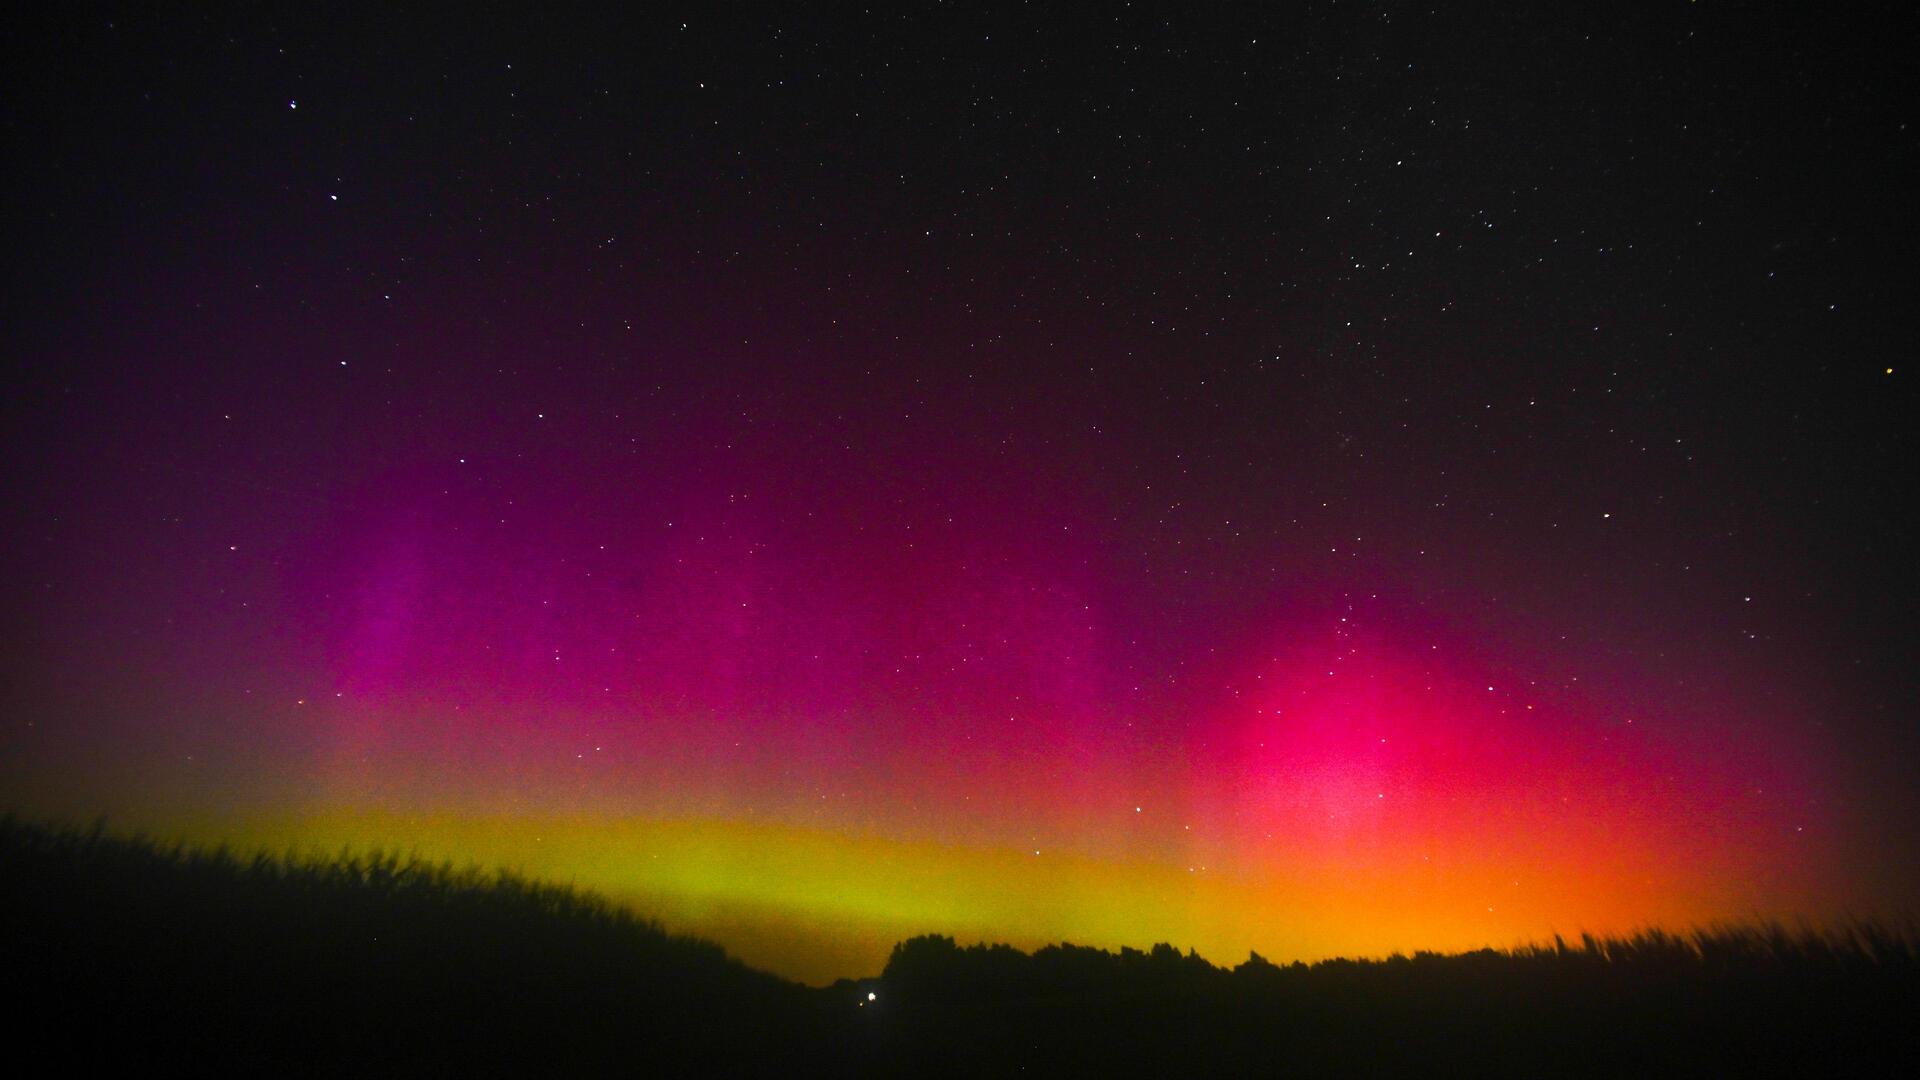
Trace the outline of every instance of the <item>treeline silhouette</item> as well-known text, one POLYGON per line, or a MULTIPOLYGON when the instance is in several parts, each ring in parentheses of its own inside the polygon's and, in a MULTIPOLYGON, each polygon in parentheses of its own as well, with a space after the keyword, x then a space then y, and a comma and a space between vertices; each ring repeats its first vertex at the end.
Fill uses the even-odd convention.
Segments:
POLYGON ((8 819, 0 824, 0 963, 36 1018, 15 1036, 50 1052, 61 1074, 77 1074, 76 1063, 174 1063, 192 1075, 299 1070, 356 1075, 628 1073, 638 1069, 689 1075, 736 1072, 792 1054, 821 1037, 819 994, 729 959, 718 945, 672 934, 596 896, 506 873, 465 869, 377 852, 326 858, 250 856, 114 836, 102 830, 57 830, 8 819))
POLYGON ((1028 954, 1004 945, 958 946, 950 937, 924 936, 897 944, 881 980, 898 1017, 899 1061, 944 1061, 957 1073, 1038 1070, 1167 1075, 1180 1072, 1247 1075, 1292 1067, 1314 1074, 1598 1076, 1697 1075, 1902 1075, 1920 1063, 1920 950, 1914 935, 1867 924, 1828 933, 1769 924, 1720 927, 1681 935, 1659 931, 1515 949, 1276 965, 1255 954, 1229 970, 1163 943, 1146 952, 1053 945, 1028 954))
POLYGON ((1903 1075, 1920 1065, 1920 938, 1869 924, 1824 933, 1769 924, 1582 940, 1512 950, 1276 965, 1256 955, 1229 969, 1165 944, 1116 952, 1061 943, 1031 952, 928 935, 897 944, 881 976, 814 990, 743 966, 713 944, 674 935, 594 895, 513 875, 379 854, 278 858, 164 845, 105 832, 55 829, 5 818, 0 825, 0 960, 24 1004, 13 1008, 15 1055, 75 1073, 90 1064, 219 1073, 646 1075, 1585 1075, 1903 1075))

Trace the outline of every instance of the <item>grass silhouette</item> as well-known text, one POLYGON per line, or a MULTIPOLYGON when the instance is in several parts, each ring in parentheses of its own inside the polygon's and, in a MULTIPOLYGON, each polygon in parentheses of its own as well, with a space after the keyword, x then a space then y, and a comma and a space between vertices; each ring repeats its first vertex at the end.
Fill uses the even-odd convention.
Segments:
POLYGON ((1029 955, 1001 946, 959 947, 946 937, 919 938, 897 945, 883 980, 902 1021, 904 1057, 973 1062, 989 1073, 1028 1063, 1041 1069, 1150 1074, 1166 1069, 1239 1074, 1293 1066, 1314 1074, 1633 1076, 1684 1074, 1898 1075, 1920 1060, 1920 953, 1915 937, 1866 923, 1832 932, 1761 924, 1720 926, 1682 935, 1660 931, 1515 949, 1274 965, 1256 955, 1228 970, 1162 944, 1147 952, 1052 945, 1029 955), (989 1029, 1022 1053, 982 1051, 954 1033, 989 1029))
POLYGON ((1919 1063, 1920 937, 1869 923, 1826 932, 1764 923, 1553 942, 1511 950, 1276 965, 1257 956, 1229 969, 1167 945, 1114 951, 1063 944, 1029 952, 929 935, 899 943, 881 977, 815 990, 745 967, 711 943, 674 935, 597 896, 513 875, 373 853, 321 858, 248 856, 0 819, 0 962, 22 994, 15 1051, 73 1072, 86 1063, 184 1068, 196 1073, 715 1075, 1164 1075, 1273 1073, 1470 1075, 1903 1074, 1919 1063))
POLYGON ((813 1030, 818 997, 806 988, 745 967, 712 943, 676 936, 592 895, 498 871, 465 870, 376 852, 325 858, 241 856, 225 850, 167 846, 103 831, 56 830, 10 820, 0 823, 0 917, 7 929, 0 961, 29 991, 40 1031, 62 1056, 168 1058, 216 1071, 298 1067, 378 1073, 627 1070, 637 1066, 706 1072, 743 1068, 802 1049, 813 1030))

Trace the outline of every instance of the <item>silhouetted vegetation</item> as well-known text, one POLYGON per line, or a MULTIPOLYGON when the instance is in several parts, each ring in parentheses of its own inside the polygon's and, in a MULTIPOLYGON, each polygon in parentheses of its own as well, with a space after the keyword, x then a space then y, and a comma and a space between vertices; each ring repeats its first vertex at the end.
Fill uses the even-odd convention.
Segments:
POLYGON ((197 1074, 248 1071, 383 1074, 895 1075, 1492 1074, 1541 1076, 1713 1074, 1902 1075, 1920 1062, 1920 940, 1870 925, 1832 933, 1759 925, 1554 943, 1516 950, 1277 965, 1256 955, 1229 969, 1165 944, 1116 952, 1061 943, 1032 952, 926 935, 897 944, 882 976, 813 990, 746 968, 709 943, 675 936, 595 896, 523 878, 375 854, 320 860, 240 856, 51 828, 0 821, 0 962, 25 997, 20 1053, 50 1052, 66 1073, 90 1061, 185 1066, 197 1074))
POLYGON ((1055 945, 1028 955, 1003 946, 960 947, 945 937, 921 937, 897 945, 882 979, 895 1020, 899 1062, 941 1063, 955 1073, 1031 1070, 1146 1074, 1274 1072, 1434 1075, 1623 1076, 1698 1074, 1876 1075, 1920 1062, 1920 950, 1914 936, 1865 925, 1834 934, 1761 925, 1722 927, 1684 935, 1659 932, 1499 951, 1276 965, 1255 954, 1229 970, 1162 943, 1147 952, 1055 945))
POLYGON ((51 1049, 65 1074, 85 1059, 189 1063, 192 1073, 300 1069, 357 1074, 473 1072, 561 1075, 577 1071, 745 1072, 807 1052, 821 1031, 818 992, 745 967, 711 943, 674 936, 596 896, 503 873, 461 869, 384 854, 345 854, 333 859, 276 858, 165 846, 93 832, 54 831, 9 820, 0 825, 0 916, 6 928, 0 959, 12 984, 26 991, 37 1021, 23 1030, 51 1049))

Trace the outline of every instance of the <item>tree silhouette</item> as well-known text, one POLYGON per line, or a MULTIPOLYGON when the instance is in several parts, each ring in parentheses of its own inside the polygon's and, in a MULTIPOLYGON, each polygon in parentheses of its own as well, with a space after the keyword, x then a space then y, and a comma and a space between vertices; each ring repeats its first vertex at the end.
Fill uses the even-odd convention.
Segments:
POLYGON ((1229 971, 1167 943, 1115 951, 1063 943, 1028 952, 932 934, 900 941, 879 978, 815 991, 745 968, 710 943, 677 937, 592 895, 503 874, 371 853, 298 861, 174 848, 92 832, 62 832, 0 819, 0 964, 27 994, 10 1015, 20 1058, 207 1072, 660 1072, 672 1074, 1043 1075, 1241 1075, 1261 1072, 1611 1075, 1765 1073, 1909 1075, 1920 1065, 1913 1024, 1920 1011, 1920 936, 1868 925, 1824 932, 1765 924, 1553 942, 1539 947, 1276 965, 1255 952, 1229 971))

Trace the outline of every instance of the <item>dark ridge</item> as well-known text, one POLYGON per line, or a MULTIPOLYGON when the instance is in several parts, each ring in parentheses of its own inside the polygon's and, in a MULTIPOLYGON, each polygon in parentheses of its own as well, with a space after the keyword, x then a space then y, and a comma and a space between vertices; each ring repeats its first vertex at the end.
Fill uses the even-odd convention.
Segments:
POLYGON ((53 830, 8 819, 0 827, 0 963, 26 995, 37 1022, 21 1029, 64 1062, 90 1058, 176 1062, 197 1071, 282 1071, 289 1067, 364 1074, 671 1070, 728 1071, 788 1057, 816 1036, 816 992, 741 964, 712 943, 674 935, 594 895, 505 873, 458 868, 377 852, 321 860, 192 849, 93 831, 53 830))
POLYGON ((1868 924, 1823 931, 1762 923, 1466 953, 1276 965, 1256 955, 1229 970, 1163 943, 1145 952, 1058 944, 1032 952, 925 935, 897 944, 882 976, 813 990, 746 967, 711 943, 673 935, 597 896, 512 875, 373 853, 314 859, 249 856, 19 822, 0 818, 0 961, 24 999, 15 1046, 22 1060, 186 1071, 379 1075, 1243 1075, 1294 1071, 1306 1075, 1906 1075, 1920 1064, 1920 934, 1868 924))
POLYGON ((1625 938, 1584 938, 1516 949, 1276 965, 1255 954, 1229 970, 1167 944, 1116 953, 1063 943, 1029 955, 1003 945, 958 946, 949 937, 919 937, 897 945, 882 977, 906 1060, 976 1063, 991 1073, 1031 1064, 1044 1073, 1082 1070, 1171 1075, 1181 1071, 1242 1075, 1296 1067, 1308 1074, 1586 1076, 1715 1075, 1907 1075, 1920 1060, 1920 937, 1865 923, 1834 933, 1763 924, 1716 927, 1682 935, 1652 929, 1625 938), (988 1044, 970 1038, 980 1030, 994 1033, 988 1044))

